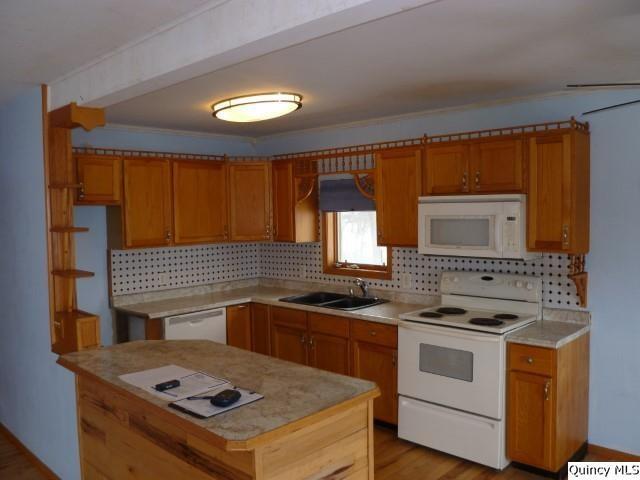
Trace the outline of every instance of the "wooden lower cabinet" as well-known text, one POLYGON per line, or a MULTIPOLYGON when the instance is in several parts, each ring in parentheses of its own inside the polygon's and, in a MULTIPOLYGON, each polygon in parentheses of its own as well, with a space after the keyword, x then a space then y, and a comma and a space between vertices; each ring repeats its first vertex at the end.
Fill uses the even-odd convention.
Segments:
POLYGON ((508 349, 507 455, 510 460, 552 472, 558 472, 586 444, 588 429, 589 356, 589 335, 587 334, 557 349, 553 349, 516 344, 509 344, 508 349))
POLYGON ((227 335, 227 344, 229 345, 248 350, 252 350, 251 319, 251 310, 249 304, 232 306, 226 308, 227 335))
POLYGON ((313 313, 308 313, 309 333, 309 364, 314 367, 340 374, 349 375, 350 371, 350 353, 349 330, 349 320, 345 318, 329 315, 313 313))
MULTIPOLYGON (((285 360, 344 375, 349 375, 375 382, 381 391, 381 396, 374 400, 374 418, 392 424, 397 424, 397 326, 358 320, 289 308, 270 306, 254 303, 251 307, 251 347, 253 351, 273 356, 285 360)), ((228 317, 226 322, 234 321, 228 317)))
POLYGON ((397 327, 395 326, 357 320, 351 320, 352 376, 372 381, 377 384, 382 395, 374 400, 374 417, 379 420, 393 424, 397 424, 398 401, 397 390, 397 327))
POLYGON ((308 364, 308 341, 306 312, 299 310, 277 307, 272 307, 271 316, 271 355, 278 358, 289 361, 302 364, 308 364))
POLYGON ((270 307, 264 304, 252 303, 251 306, 251 345, 252 351, 266 355, 270 355, 271 351, 270 338, 270 307))

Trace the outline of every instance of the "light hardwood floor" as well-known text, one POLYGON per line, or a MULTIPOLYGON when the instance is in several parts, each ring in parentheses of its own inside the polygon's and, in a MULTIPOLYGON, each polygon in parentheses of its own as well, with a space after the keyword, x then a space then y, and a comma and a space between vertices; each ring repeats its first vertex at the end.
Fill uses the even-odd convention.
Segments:
MULTIPOLYGON (((394 430, 376 425, 375 436, 375 479, 380 480, 451 480, 455 479, 466 480, 512 479, 523 480, 536 480, 546 478, 511 467, 500 472, 442 453, 398 439, 394 430)), ((44 476, 29 463, 24 455, 15 448, 4 436, 0 434, 0 478, 4 480, 45 480, 44 476)), ((602 461, 607 460, 590 455, 588 459, 595 461, 602 461)))

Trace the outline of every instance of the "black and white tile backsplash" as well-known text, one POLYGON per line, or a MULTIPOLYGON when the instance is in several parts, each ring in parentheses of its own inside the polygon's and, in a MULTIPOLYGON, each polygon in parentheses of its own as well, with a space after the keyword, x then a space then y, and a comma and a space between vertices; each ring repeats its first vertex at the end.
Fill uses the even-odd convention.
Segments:
MULTIPOLYGON (((111 287, 113 296, 256 278, 260 277, 284 280, 309 281, 348 285, 354 278, 323 274, 322 269, 322 252, 320 243, 300 244, 278 243, 238 243, 132 250, 112 250, 111 255, 111 287)), ((525 262, 508 260, 464 258, 460 257, 439 257, 420 255, 415 248, 393 248, 393 278, 389 280, 371 280, 371 285, 376 288, 412 293, 437 295, 440 272, 450 270, 477 271, 497 273, 513 273, 543 277, 543 297, 545 307, 579 309, 575 286, 567 277, 569 262, 567 255, 545 255, 540 259, 525 262), (410 274, 410 285, 406 283, 408 276, 402 274, 410 274)))

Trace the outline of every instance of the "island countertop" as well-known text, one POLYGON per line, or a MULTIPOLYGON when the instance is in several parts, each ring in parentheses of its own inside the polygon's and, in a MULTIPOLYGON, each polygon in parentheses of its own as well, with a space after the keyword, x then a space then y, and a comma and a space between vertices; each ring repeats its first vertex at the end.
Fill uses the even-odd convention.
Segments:
POLYGON ((80 376, 84 375, 116 389, 130 398, 141 399, 171 415, 177 416, 199 428, 203 429, 219 438, 226 449, 231 450, 258 444, 260 437, 340 405, 374 398, 380 392, 374 383, 288 362, 210 341, 200 340, 165 341, 164 340, 131 342, 98 349, 71 353, 60 357, 58 363, 80 376), (208 419, 198 419, 169 407, 166 401, 151 395, 119 379, 120 375, 163 366, 171 364, 207 373, 220 378, 225 378, 235 385, 264 394, 264 399, 208 419))

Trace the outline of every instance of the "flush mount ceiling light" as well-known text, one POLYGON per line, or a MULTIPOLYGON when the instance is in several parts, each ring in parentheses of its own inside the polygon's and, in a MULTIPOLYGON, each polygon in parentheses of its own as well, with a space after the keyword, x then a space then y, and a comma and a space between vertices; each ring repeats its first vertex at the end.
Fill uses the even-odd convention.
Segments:
POLYGON ((212 104, 213 116, 222 120, 234 122, 255 122, 279 117, 290 113, 302 107, 302 95, 294 93, 276 92, 278 93, 266 93, 235 97, 212 104))

